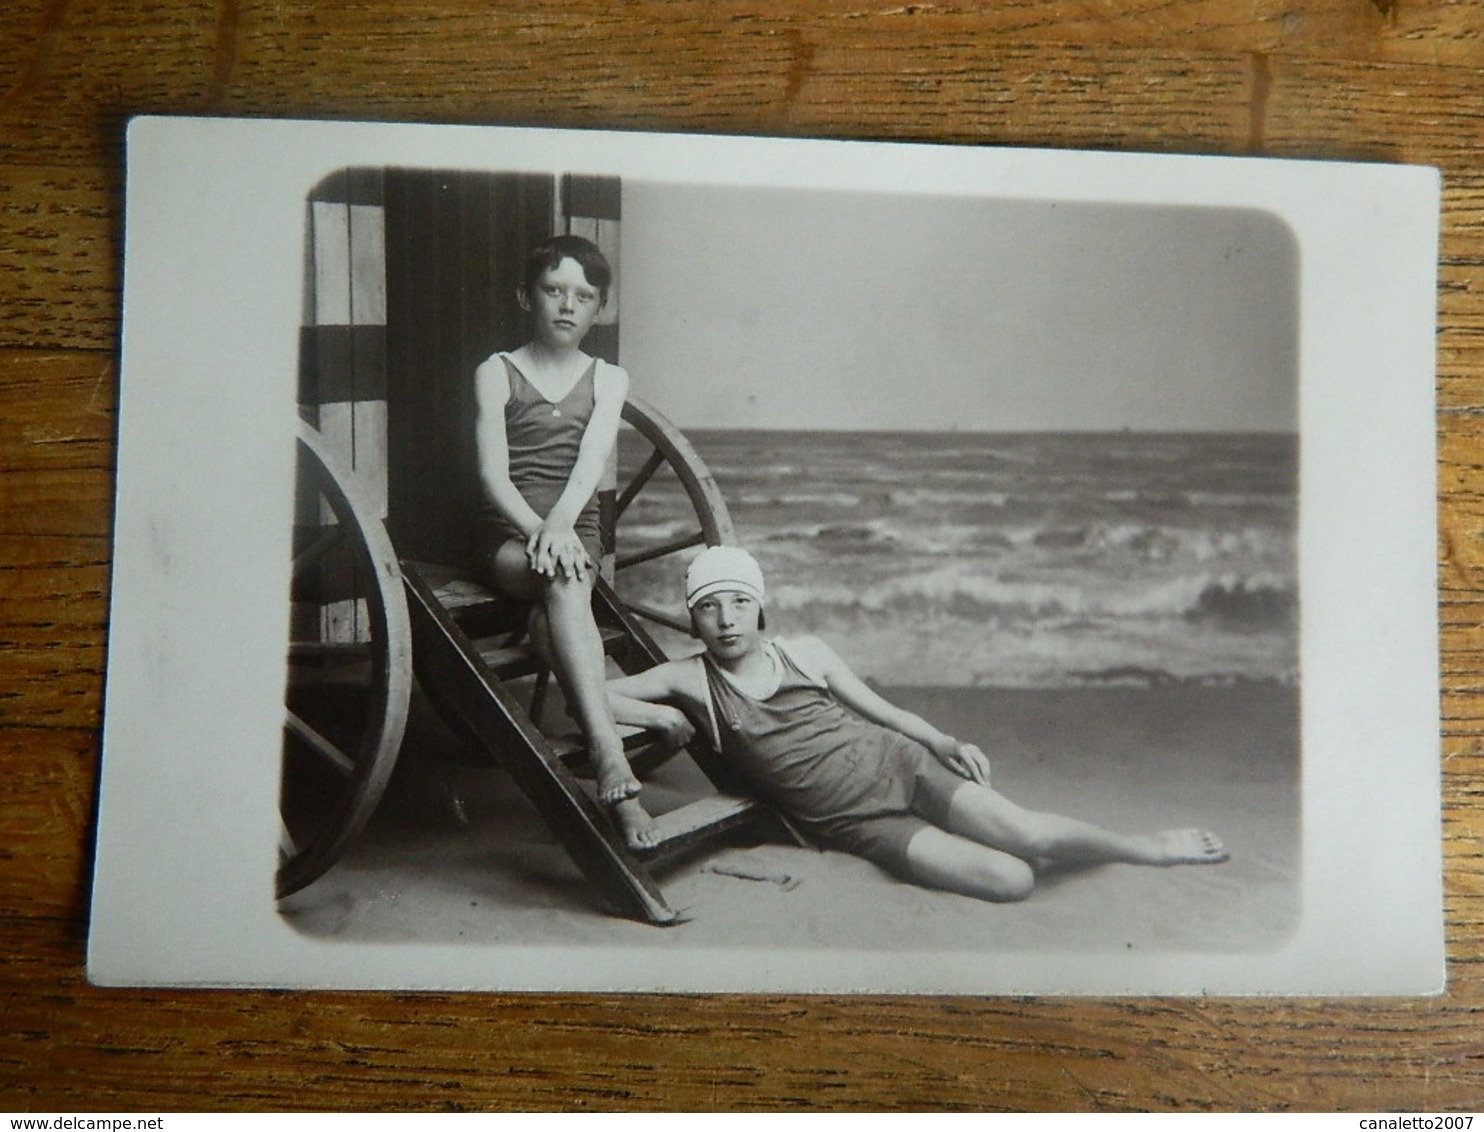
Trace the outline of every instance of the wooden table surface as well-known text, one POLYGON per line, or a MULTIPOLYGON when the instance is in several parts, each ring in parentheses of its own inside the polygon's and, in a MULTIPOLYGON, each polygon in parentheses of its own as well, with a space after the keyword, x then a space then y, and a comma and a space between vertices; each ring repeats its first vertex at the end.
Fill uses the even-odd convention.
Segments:
POLYGON ((865 1108, 1288 1110, 1484 1109, 1483 632, 1480 628, 1484 449, 1484 6, 1465 0, 1119 0, 881 3, 762 0, 368 0, 354 4, 225 0, 9 0, 0 10, 0 743, 1 1107, 35 1111, 216 1109, 865 1108), (610 127, 1117 150, 1361 159, 1439 165, 1445 176, 1438 351, 1443 768, 1449 993, 1426 1000, 1294 1001, 512 996, 113 991, 88 987, 82 971, 105 646, 119 298, 122 123, 139 112, 610 127))

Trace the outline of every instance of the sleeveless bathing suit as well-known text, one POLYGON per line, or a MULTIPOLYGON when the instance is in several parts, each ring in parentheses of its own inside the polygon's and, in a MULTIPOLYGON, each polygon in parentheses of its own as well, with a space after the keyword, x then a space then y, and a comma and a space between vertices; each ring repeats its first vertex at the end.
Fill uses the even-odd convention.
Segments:
MULTIPOLYGON (((562 400, 552 402, 539 392, 506 354, 499 355, 507 371, 510 392, 504 406, 510 479, 534 511, 544 518, 563 493, 577 458, 582 438, 595 406, 596 358, 562 400)), ((474 527, 475 561, 483 573, 491 575, 494 556, 500 545, 512 538, 524 541, 524 536, 488 503, 476 515, 474 527)), ((596 492, 580 513, 573 527, 595 563, 601 555, 599 508, 596 492)))
POLYGON ((921 745, 896 732, 863 719, 847 710, 821 681, 806 674, 787 654, 783 641, 767 644, 778 664, 781 676, 777 690, 762 700, 746 694, 704 653, 702 659, 721 752, 811 837, 826 846, 856 853, 902 875, 907 875, 906 844, 927 824, 945 827, 951 795, 966 781, 946 769, 921 745))

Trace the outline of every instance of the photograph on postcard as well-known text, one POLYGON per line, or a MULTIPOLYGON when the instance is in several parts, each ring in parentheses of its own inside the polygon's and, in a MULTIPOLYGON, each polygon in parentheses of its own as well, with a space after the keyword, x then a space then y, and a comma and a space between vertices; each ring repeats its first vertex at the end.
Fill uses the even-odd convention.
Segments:
POLYGON ((1414 993, 1441 985, 1442 955, 1432 546, 1430 392, 1438 183, 1431 171, 1287 162, 466 128, 144 119, 131 131, 116 561, 89 976, 100 982, 517 989, 1110 993, 1414 993), (1356 219, 1385 212, 1394 222, 1357 240, 1356 219), (1388 926, 1357 935, 1361 903, 1388 926))
MULTIPOLYGON (((317 485, 300 496, 283 800, 289 845, 278 888, 290 923, 323 939, 601 940, 629 930, 612 919, 684 923, 662 945, 1032 949, 1273 949, 1289 936, 1300 910, 1297 469, 1297 252, 1287 226, 1258 210, 1067 204, 662 184, 614 177, 358 168, 327 177, 310 199, 300 406, 315 435, 300 448, 317 485), (766 764, 715 741, 716 695, 665 696, 693 716, 688 752, 619 720, 639 806, 608 807, 574 673, 547 621, 560 599, 500 578, 500 543, 526 539, 492 503, 479 435, 492 385, 516 485, 544 519, 567 483, 606 368, 628 373, 623 419, 590 506, 590 556, 606 586, 580 591, 606 679, 705 651, 689 624, 684 577, 707 543, 746 548, 766 578, 759 641, 815 637, 883 699, 982 752, 990 773, 973 780, 953 752, 842 721, 811 722, 766 764), (588 297, 557 295, 557 323, 578 322, 567 364, 538 324, 537 293, 565 262, 588 297), (331 467, 365 509, 337 513, 320 481, 331 467), (401 569, 377 573, 363 544, 374 539, 401 569), (1221 866, 1142 873, 1128 862, 1221 866)), ((816 660, 766 658, 828 688, 816 660)))

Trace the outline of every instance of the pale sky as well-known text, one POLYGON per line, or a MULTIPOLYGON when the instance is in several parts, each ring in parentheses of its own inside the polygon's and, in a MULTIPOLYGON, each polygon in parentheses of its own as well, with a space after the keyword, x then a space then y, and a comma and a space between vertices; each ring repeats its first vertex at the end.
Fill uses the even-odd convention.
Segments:
POLYGON ((638 393, 684 427, 1024 430, 1137 429, 1294 430, 1297 426, 1298 252, 1287 226, 1269 213, 1249 211, 693 186, 625 181, 621 260, 622 358, 638 393))

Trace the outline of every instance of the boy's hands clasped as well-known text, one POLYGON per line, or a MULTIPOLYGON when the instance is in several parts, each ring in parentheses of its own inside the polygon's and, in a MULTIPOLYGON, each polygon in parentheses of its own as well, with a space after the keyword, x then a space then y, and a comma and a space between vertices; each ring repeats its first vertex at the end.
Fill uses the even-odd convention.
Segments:
POLYGON ((548 523, 542 525, 526 542, 526 553, 530 568, 539 575, 550 578, 584 579, 592 567, 586 549, 572 527, 553 526, 548 523))

